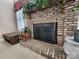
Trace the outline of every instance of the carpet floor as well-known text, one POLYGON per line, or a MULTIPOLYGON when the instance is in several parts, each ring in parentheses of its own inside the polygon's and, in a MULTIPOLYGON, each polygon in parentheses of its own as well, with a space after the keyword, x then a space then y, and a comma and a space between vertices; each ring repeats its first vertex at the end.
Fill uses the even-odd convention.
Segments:
POLYGON ((36 53, 35 53, 32 51, 24 47, 19 44, 14 45, 10 45, 10 44, 4 41, 0 41, 0 59, 48 59, 44 57, 36 53))

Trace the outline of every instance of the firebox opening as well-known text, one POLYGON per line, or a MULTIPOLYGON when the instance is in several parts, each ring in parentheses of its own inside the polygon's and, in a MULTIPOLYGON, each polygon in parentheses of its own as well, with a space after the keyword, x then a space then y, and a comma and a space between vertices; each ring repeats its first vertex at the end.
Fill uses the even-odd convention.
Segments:
POLYGON ((49 43, 56 44, 57 44, 57 22, 53 22, 55 23, 45 23, 33 24, 33 29, 34 39, 38 40, 49 43))

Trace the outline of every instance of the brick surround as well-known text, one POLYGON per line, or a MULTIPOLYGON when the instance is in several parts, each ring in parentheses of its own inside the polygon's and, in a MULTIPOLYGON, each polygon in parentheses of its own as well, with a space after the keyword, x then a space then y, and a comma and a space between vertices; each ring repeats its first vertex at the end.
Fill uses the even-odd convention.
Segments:
MULTIPOLYGON (((57 8, 54 7, 46 9, 47 10, 42 11, 38 11, 34 13, 30 16, 32 16, 32 19, 28 19, 27 22, 28 27, 32 30, 33 33, 33 24, 40 23, 45 23, 58 22, 58 27, 57 36, 57 40, 59 45, 62 44, 63 34, 63 29, 64 27, 64 38, 66 35, 70 35, 74 33, 74 29, 75 29, 77 25, 77 22, 78 18, 77 20, 78 16, 78 12, 73 13, 71 10, 71 6, 72 7, 71 5, 68 9, 67 7, 64 14, 62 14, 57 12, 57 8), (64 26, 63 27, 63 22, 64 22, 64 26), (74 17, 73 18, 73 16, 74 16, 74 17)), ((67 6, 67 5, 66 4, 66 6, 67 6)))

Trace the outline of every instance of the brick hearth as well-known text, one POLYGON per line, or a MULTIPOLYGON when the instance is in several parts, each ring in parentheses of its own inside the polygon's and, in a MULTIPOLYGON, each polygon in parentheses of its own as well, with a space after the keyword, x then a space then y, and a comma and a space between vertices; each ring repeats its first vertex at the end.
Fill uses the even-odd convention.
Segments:
POLYGON ((24 41, 20 41, 20 44, 27 48, 28 48, 37 53, 48 58, 49 59, 56 59, 54 58, 61 59, 65 59, 66 57, 66 55, 63 49, 63 47, 60 47, 57 45, 52 44, 43 42, 36 40, 32 39, 26 42, 24 41))

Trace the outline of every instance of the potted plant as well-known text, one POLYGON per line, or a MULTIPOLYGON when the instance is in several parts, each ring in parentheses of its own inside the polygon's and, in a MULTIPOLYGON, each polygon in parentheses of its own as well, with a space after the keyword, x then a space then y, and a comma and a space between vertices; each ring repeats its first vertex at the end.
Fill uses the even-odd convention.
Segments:
POLYGON ((34 13, 36 10, 35 4, 31 3, 26 3, 25 5, 24 3, 23 10, 24 17, 26 14, 31 20, 31 13, 34 13))
POLYGON ((27 27, 25 27, 23 32, 21 32, 21 40, 26 41, 30 39, 31 37, 31 30, 27 27))
POLYGON ((47 8, 49 3, 48 0, 35 0, 35 3, 29 2, 25 4, 24 4, 23 8, 23 12, 24 16, 27 15, 29 19, 30 18, 31 20, 31 14, 37 11, 38 10, 42 10, 47 8))

